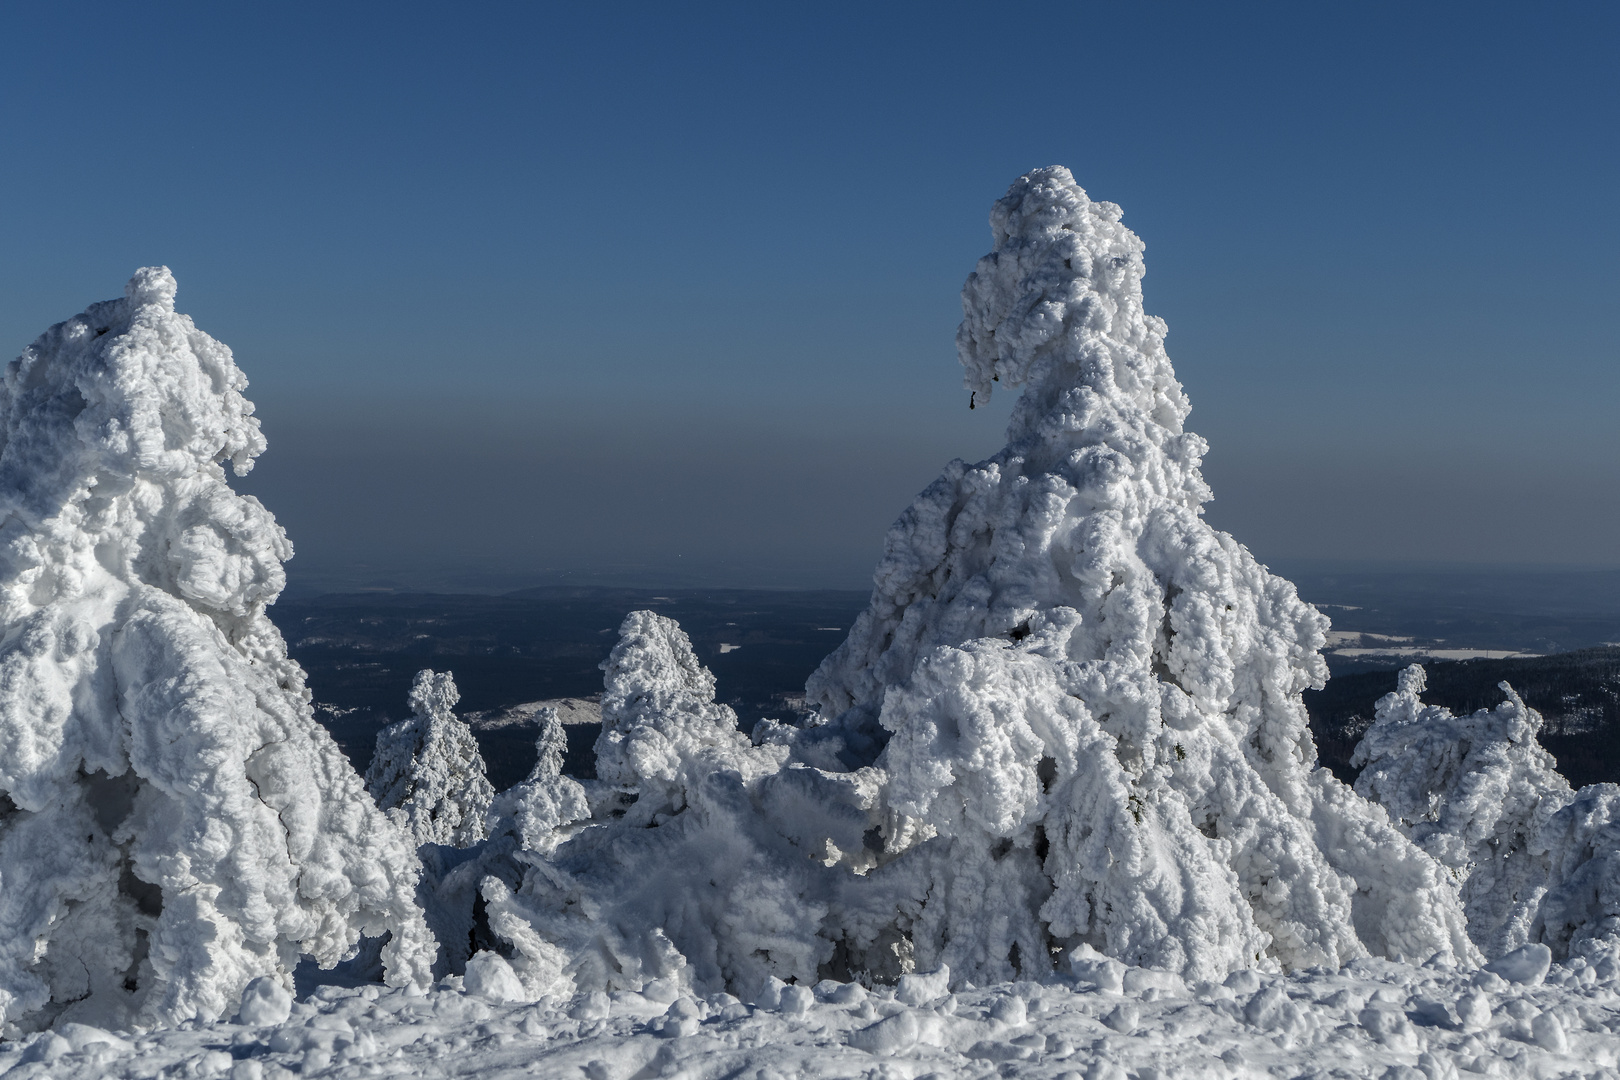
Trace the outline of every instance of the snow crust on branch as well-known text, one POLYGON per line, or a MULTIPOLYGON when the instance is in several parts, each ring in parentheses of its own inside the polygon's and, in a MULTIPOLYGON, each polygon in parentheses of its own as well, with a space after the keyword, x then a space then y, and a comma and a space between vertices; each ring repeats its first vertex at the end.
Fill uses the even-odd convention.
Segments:
POLYGON ((1620 786, 1599 783, 1573 792, 1537 739, 1542 720, 1505 682, 1500 685, 1507 699, 1498 707, 1459 717, 1442 707, 1422 703, 1427 674, 1414 664, 1399 674, 1397 689, 1376 702, 1375 721, 1355 751, 1352 762, 1361 767, 1356 792, 1382 805, 1418 845, 1459 876, 1470 936, 1488 957, 1499 957, 1527 944, 1546 945, 1560 960, 1608 938, 1620 946, 1620 786))
POLYGON ((408 699, 414 715, 379 731, 365 784, 376 800, 418 844, 429 843, 465 848, 487 836, 486 814, 495 795, 479 747, 470 727, 452 711, 460 698, 452 674, 425 669, 417 673, 408 699))
POLYGON ((352 951, 361 935, 392 934, 384 954, 390 985, 426 985, 434 945, 413 899, 419 866, 407 840, 377 811, 338 747, 314 720, 304 677, 263 610, 280 592, 292 545, 258 500, 231 491, 221 463, 244 475, 266 445, 231 352, 174 310, 175 280, 165 267, 137 271, 122 299, 100 303, 47 331, 6 368, 0 391, 0 954, 0 1016, 14 1032, 68 1019, 121 1027, 220 1017, 237 1006, 243 987, 256 976, 272 975, 287 984, 301 954, 330 966, 352 951))

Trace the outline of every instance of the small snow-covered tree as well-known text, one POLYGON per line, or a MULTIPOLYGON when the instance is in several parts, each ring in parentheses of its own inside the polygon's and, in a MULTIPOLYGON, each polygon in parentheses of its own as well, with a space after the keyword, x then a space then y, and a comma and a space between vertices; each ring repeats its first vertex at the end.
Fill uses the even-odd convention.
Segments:
POLYGON ((540 729, 536 739, 537 761, 529 776, 522 782, 497 796, 490 812, 492 846, 509 841, 509 851, 520 862, 532 862, 535 858, 549 855, 563 838, 563 828, 590 816, 584 787, 577 781, 562 774, 566 737, 556 709, 548 706, 538 712, 536 717, 540 729))
POLYGON ((677 811, 685 805, 685 793, 704 774, 724 767, 747 771, 757 755, 749 754, 749 741, 738 729, 735 711, 714 701, 715 679, 694 654, 690 640, 675 621, 647 610, 629 614, 621 625, 619 641, 603 664, 605 687, 601 705, 603 725, 596 747, 597 779, 635 791, 637 798, 631 813, 633 820, 648 822, 656 815, 677 811))
POLYGON ((536 763, 527 779, 532 780, 548 779, 561 776, 567 749, 567 737, 557 709, 548 705, 537 712, 536 721, 539 729, 536 739, 536 763))
POLYGON ((568 778, 533 778, 500 799, 526 839, 518 858, 528 866, 516 890, 492 876, 483 883, 491 926, 517 948, 519 977, 536 989, 555 984, 563 966, 580 989, 638 989, 653 979, 688 981, 706 989, 752 992, 772 976, 812 983, 833 946, 818 936, 830 884, 776 822, 767 788, 787 756, 783 746, 753 746, 737 729, 733 710, 714 702, 715 679, 697 658, 685 633, 670 619, 643 610, 626 616, 617 644, 604 664, 603 731, 598 741, 595 827, 575 831, 560 845, 558 828, 586 808, 585 791, 568 778))
POLYGON ((391 935, 382 955, 391 985, 427 985, 435 946, 413 898, 420 867, 409 841, 377 810, 340 750, 314 718, 303 675, 264 611, 283 587, 288 538, 260 502, 230 489, 222 465, 246 474, 265 445, 231 352, 174 310, 175 280, 161 267, 137 271, 122 299, 100 303, 47 331, 6 369, 0 388, 0 1019, 25 1030, 65 1018, 118 1027, 221 1016, 233 1010, 251 979, 271 974, 287 985, 302 954, 330 967, 355 949, 361 935, 391 935))
POLYGON ((1359 794, 1382 805, 1415 842, 1459 876, 1470 935, 1488 957, 1497 957, 1530 942, 1546 943, 1560 959, 1589 941, 1620 936, 1620 788, 1606 783, 1573 791, 1537 738, 1543 719, 1504 682, 1500 685, 1507 699, 1498 707, 1458 717, 1443 707, 1422 703, 1427 674, 1414 664, 1400 673, 1396 690, 1376 702, 1374 723, 1355 750, 1352 763, 1363 768, 1354 786, 1359 794))
POLYGON ((408 699, 414 715, 379 732, 365 782, 381 809, 388 811, 419 844, 430 843, 466 848, 487 836, 486 815, 494 795, 476 739, 469 726, 453 713, 460 696, 451 674, 422 670, 416 676, 408 699))

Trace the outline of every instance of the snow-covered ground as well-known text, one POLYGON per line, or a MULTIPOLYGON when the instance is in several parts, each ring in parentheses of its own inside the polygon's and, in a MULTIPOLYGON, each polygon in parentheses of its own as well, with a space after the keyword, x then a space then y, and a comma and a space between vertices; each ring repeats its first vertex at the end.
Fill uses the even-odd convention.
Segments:
POLYGON ((557 1005, 504 1003, 497 986, 469 994, 450 978, 427 994, 379 987, 321 987, 279 1024, 217 1023, 121 1037, 78 1025, 0 1046, 0 1071, 8 1080, 176 1077, 481 1077, 533 1076, 622 1080, 634 1077, 1067 1077, 1107 1078, 1232 1077, 1614 1077, 1620 1044, 1620 1005, 1614 957, 1553 966, 1543 980, 1533 956, 1508 975, 1371 960, 1284 976, 1244 971, 1190 991, 1162 973, 1099 964, 1096 981, 1019 982, 949 993, 923 976, 870 992, 854 983, 785 988, 776 1002, 749 1005, 723 994, 696 1000, 655 984, 643 993, 586 994, 557 1005))
POLYGON ((464 714, 462 718, 474 730, 497 730, 510 727, 539 726, 538 713, 547 708, 556 709, 558 722, 564 725, 601 724, 600 694, 593 698, 578 698, 568 697, 521 703, 503 708, 464 714))

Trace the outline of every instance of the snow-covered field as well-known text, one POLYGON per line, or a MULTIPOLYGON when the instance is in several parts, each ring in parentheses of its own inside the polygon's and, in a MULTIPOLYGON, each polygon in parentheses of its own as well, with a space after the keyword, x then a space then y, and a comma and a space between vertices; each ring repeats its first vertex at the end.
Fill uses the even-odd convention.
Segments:
POLYGON ((951 462, 890 529, 868 608, 807 683, 803 720, 765 720, 745 736, 679 624, 652 611, 630 612, 606 661, 602 698, 492 720, 537 728, 537 765, 523 782, 496 792, 448 672, 421 671, 409 696, 413 716, 381 732, 364 784, 313 715, 311 693, 265 610, 283 588, 291 544, 266 508, 228 486, 265 447, 231 352, 174 309, 176 282, 163 267, 140 270, 125 293, 51 329, 6 370, 0 404, 0 1067, 6 1076, 974 1076, 1570 1076, 1613 1075, 1620 1023, 1620 787, 1571 788, 1536 741, 1542 719, 1503 683, 1503 704, 1462 717, 1423 702, 1424 669, 1406 669, 1357 749, 1354 790, 1319 766, 1301 694, 1325 681, 1329 620, 1204 517, 1203 440, 1184 426, 1190 407, 1164 350, 1165 324, 1142 309, 1143 243, 1060 167, 1022 176, 992 211, 993 248, 966 283, 958 345, 971 403, 1018 390, 1005 449, 982 463, 951 462), (593 780, 565 776, 566 721, 600 714, 593 780))
POLYGON ((1525 658, 1542 655, 1530 652, 1455 646, 1442 642, 1416 643, 1412 637, 1387 635, 1354 631, 1329 631, 1323 651, 1325 655, 1345 658, 1364 659, 1374 658, 1414 662, 1525 658))
POLYGON ((1287 976, 1243 971, 1191 991, 1163 973, 1101 965, 1095 982, 1071 978, 948 991, 940 983, 909 976, 897 988, 823 982, 811 988, 778 988, 773 1001, 745 1005, 725 993, 695 999, 667 986, 541 1004, 505 1003, 497 985, 470 992, 452 984, 423 994, 377 987, 321 988, 279 1024, 217 1023, 122 1037, 77 1025, 0 1046, 0 1073, 18 1080, 120 1077, 461 1077, 702 1078, 885 1077, 1328 1077, 1614 1077, 1620 1047, 1620 992, 1613 953, 1595 965, 1553 966, 1545 979, 1534 961, 1507 972, 1519 982, 1477 971, 1361 959, 1338 971, 1312 970, 1287 976))

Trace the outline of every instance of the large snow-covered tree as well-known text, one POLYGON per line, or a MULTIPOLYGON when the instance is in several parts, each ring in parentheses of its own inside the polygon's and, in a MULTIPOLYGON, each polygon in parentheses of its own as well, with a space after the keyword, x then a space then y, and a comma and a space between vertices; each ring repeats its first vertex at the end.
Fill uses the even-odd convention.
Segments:
POLYGON ((418 844, 430 843, 466 848, 487 836, 486 814, 495 795, 473 731, 452 711, 460 696, 451 674, 422 670, 416 675, 408 701, 414 715, 379 732, 365 782, 381 808, 396 816, 418 844))
POLYGON ((1065 168, 1049 167, 1021 177, 991 213, 993 247, 966 282, 957 345, 973 401, 1019 389, 1004 450, 975 466, 953 461, 889 531, 869 608, 808 684, 827 726, 801 740, 801 756, 825 769, 872 766, 884 772, 881 866, 863 879, 843 931, 854 962, 901 935, 924 967, 943 962, 976 983, 1051 970, 1052 957, 1083 943, 1123 960, 1207 979, 1251 964, 1336 965, 1365 954, 1472 956, 1455 893, 1439 866, 1317 763, 1301 692, 1323 683, 1325 618, 1201 514, 1210 492, 1199 471, 1206 442, 1184 427, 1190 408, 1164 349, 1166 324, 1143 310, 1144 247, 1112 203, 1091 200, 1065 168))
POLYGON ((0 1018, 26 1029, 64 1018, 117 1026, 217 1017, 233 1010, 246 983, 263 974, 286 982, 302 954, 329 966, 352 952, 361 935, 391 935, 383 954, 389 983, 426 985, 435 947, 413 899, 419 867, 410 842, 377 810, 344 755, 314 719, 303 675, 264 611, 282 589, 291 545, 260 502, 230 489, 222 464, 246 474, 265 444, 231 352, 174 310, 175 281, 166 268, 139 270, 122 299, 100 303, 47 331, 6 369, 0 388, 0 1018))

